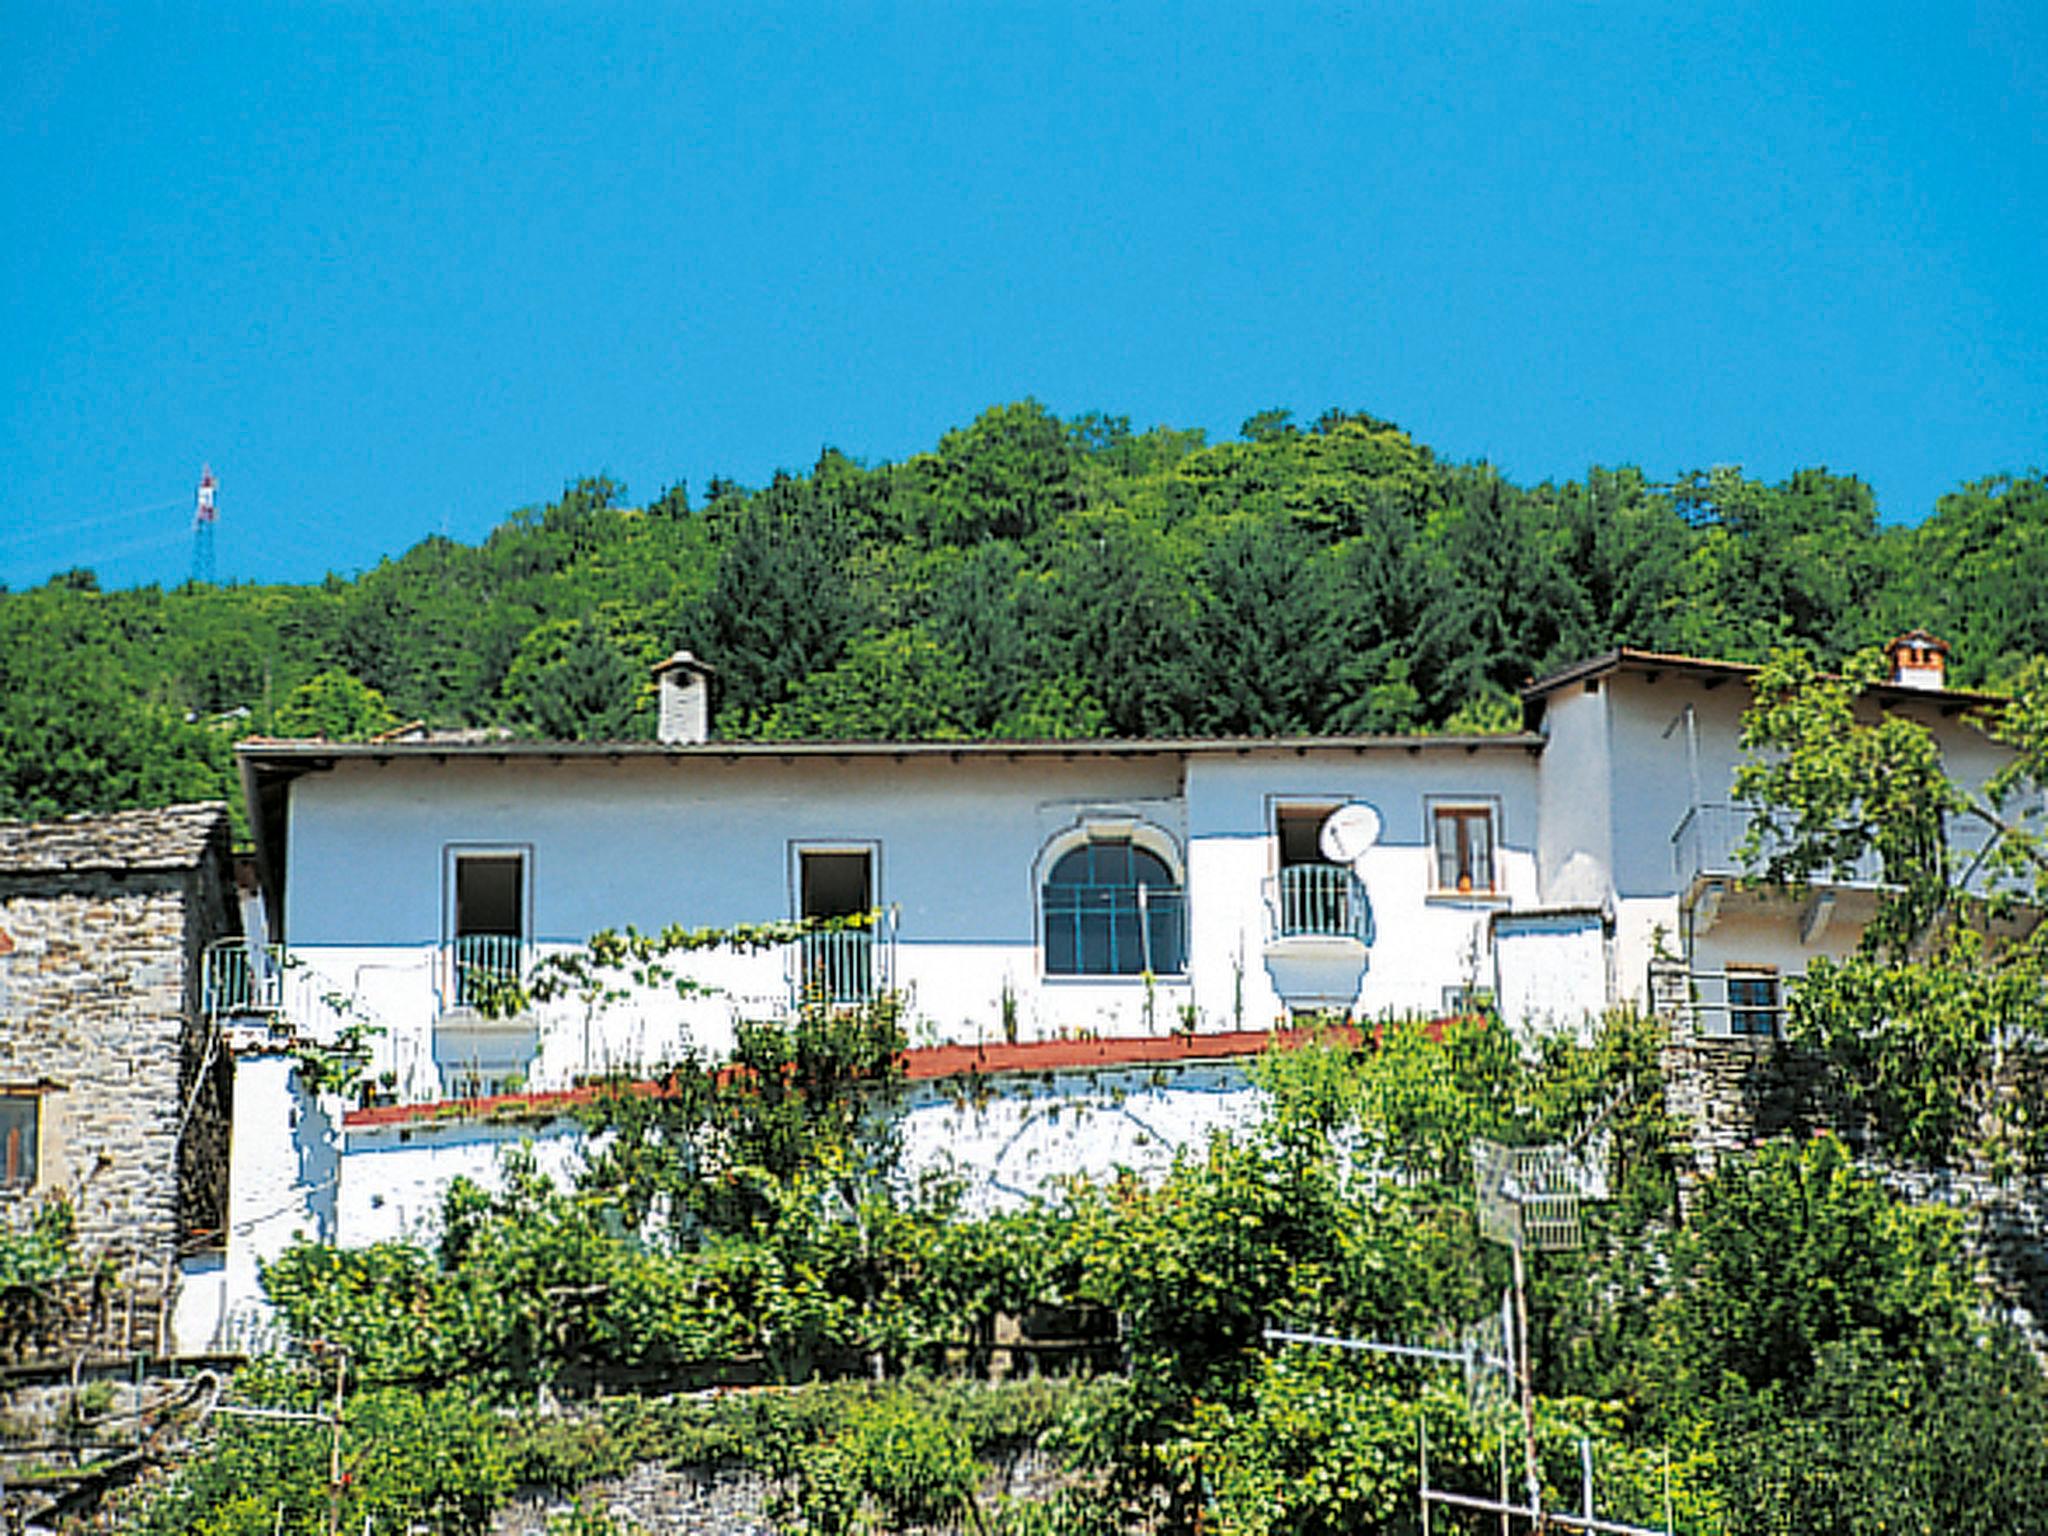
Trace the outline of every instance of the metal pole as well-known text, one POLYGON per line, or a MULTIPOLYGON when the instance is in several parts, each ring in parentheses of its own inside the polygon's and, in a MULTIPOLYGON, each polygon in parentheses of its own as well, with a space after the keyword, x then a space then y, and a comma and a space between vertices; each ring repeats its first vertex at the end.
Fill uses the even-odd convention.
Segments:
POLYGON ((1500 1524, 1501 1536, 1510 1536, 1510 1518, 1508 1512, 1509 1479, 1507 1453, 1507 1436, 1504 1422, 1498 1442, 1499 1482, 1499 1496, 1501 1505, 1500 1524))
POLYGON ((1510 1244, 1512 1263, 1518 1340, 1516 1360, 1524 1424, 1525 1452, 1525 1474, 1529 1507, 1535 1514, 1537 1531, 1541 1531, 1545 1525, 1542 1510, 1533 1396, 1533 1381, 1529 1366, 1528 1323, 1525 1267, 1522 1242, 1518 1239, 1510 1244))
POLYGON ((338 1536, 342 1487, 342 1417, 344 1405, 345 1381, 347 1353, 343 1351, 336 1354, 337 1371, 330 1444, 329 1501, 327 1528, 328 1536, 338 1536))
POLYGON ((1420 1484, 1419 1489, 1421 1520, 1421 1536, 1430 1536, 1430 1491, 1427 1456, 1427 1427, 1426 1409, 1418 1417, 1418 1425, 1420 1449, 1420 1484))

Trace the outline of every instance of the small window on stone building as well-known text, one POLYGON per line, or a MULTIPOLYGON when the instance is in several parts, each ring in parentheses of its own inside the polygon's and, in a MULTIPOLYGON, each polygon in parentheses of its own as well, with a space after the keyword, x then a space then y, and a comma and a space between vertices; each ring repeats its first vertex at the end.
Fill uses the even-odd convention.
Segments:
POLYGON ((0 1190, 25 1190, 33 1188, 36 1183, 40 1132, 40 1096, 34 1093, 0 1090, 0 1190))

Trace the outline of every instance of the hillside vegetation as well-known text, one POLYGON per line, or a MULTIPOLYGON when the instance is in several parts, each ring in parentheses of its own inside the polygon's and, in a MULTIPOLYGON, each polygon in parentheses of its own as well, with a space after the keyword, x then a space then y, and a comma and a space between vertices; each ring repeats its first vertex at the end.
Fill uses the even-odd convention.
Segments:
MULTIPOLYGON (((1498 1531, 1497 1520, 1441 1509, 1417 1520, 1418 1443, 1428 1433, 1433 1485, 1487 1497, 1528 1452, 1510 1384, 1499 1371, 1268 1342, 1268 1324, 1369 1339, 1449 1344, 1498 1318, 1510 1261, 1476 1226, 1471 1139, 1567 1137, 1607 1104, 1614 1197, 1585 1205, 1583 1247, 1534 1255, 1530 1326, 1537 1473, 1547 1508, 1579 1508, 1583 1454, 1594 1457, 1602 1515, 1699 1536, 1874 1530, 2028 1533, 2047 1531, 2048 1385, 2013 1333, 1982 1310, 1956 1211, 1897 1203, 1830 1137, 1764 1146, 1699 1183, 1685 1223, 1650 1024, 1617 1014, 1587 1047, 1552 1038, 1530 1053, 1495 1019, 1384 1026, 1376 1046, 1325 1040, 1262 1062, 1269 1112, 1254 1126, 1184 1150, 1161 1180, 1076 1181, 1006 1215, 970 1215, 951 1186, 895 1179, 887 1122, 847 1112, 848 1094, 804 1092, 820 1056, 857 1066, 869 1092, 889 1094, 890 1019, 827 1044, 856 1021, 815 1018, 756 1034, 748 1059, 791 1069, 744 1076, 681 1068, 664 1095, 601 1098, 588 1122, 608 1140, 569 1188, 515 1156, 497 1193, 458 1182, 423 1240, 348 1251, 301 1243, 265 1270, 265 1285, 304 1352, 245 1368, 238 1397, 306 1413, 333 1399, 336 1350, 349 1360, 351 1476, 335 1489, 341 1528, 481 1533, 521 1484, 569 1492, 638 1462, 747 1467, 773 1482, 772 1527, 786 1536, 872 1536, 937 1527, 996 1536, 1320 1536, 1498 1531), (1111 1368, 1064 1382, 991 1387, 950 1372, 993 1337, 996 1313, 1111 1319, 1111 1368), (983 1475, 1032 1444, 1058 1469, 1052 1487, 1018 1497, 985 1487, 983 1475), (736 1359, 757 1361, 780 1389, 655 1397, 736 1359), (615 1392, 565 1420, 532 1405, 609 1379, 615 1392)), ((330 1530, 327 1438, 291 1423, 223 1419, 127 1512, 125 1526, 162 1536, 262 1536, 330 1530)), ((596 1536, 640 1528, 594 1516, 549 1527, 596 1536)))
POLYGON ((1064 422, 1029 400, 993 408, 909 461, 870 468, 828 450, 810 472, 751 490, 715 479, 696 502, 682 485, 637 508, 612 481, 581 480, 548 506, 516 512, 477 547, 435 537, 351 580, 101 592, 88 570, 0 598, 0 816, 29 817, 229 794, 233 737, 252 731, 362 735, 408 718, 570 739, 645 738, 653 729, 647 666, 681 644, 720 669, 719 731, 730 736, 955 738, 1261 734, 1498 727, 1514 720, 1511 690, 1551 666, 1619 643, 1750 660, 1791 642, 1831 660, 1917 624, 1954 643, 1956 682, 1997 685, 2048 648, 2048 483, 2040 476, 1985 479, 1953 493, 1917 528, 1880 526, 1870 489, 1854 478, 1810 469, 1772 486, 1720 468, 1654 486, 1634 469, 1592 470, 1579 482, 1518 487, 1487 466, 1448 464, 1389 422, 1335 411, 1302 428, 1277 411, 1252 418, 1233 442, 1093 415, 1064 422))

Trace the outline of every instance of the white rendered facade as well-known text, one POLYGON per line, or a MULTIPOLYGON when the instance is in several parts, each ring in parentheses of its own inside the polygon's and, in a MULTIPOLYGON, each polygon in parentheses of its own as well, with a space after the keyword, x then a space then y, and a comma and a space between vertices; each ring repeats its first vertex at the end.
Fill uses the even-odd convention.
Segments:
MULTIPOLYGON (((484 1038, 493 1027, 460 1006, 452 952, 463 860, 500 861, 517 893, 521 966, 606 928, 725 927, 804 915, 806 858, 854 859, 867 878, 866 904, 887 914, 871 963, 907 1000, 914 1041, 940 1043, 1264 1028, 1310 1008, 1364 1015, 1441 1012, 1449 992, 1494 991, 1489 919, 1540 904, 1535 857, 1537 737, 1488 740, 925 748, 698 748, 591 751, 250 748, 283 779, 271 856, 286 875, 272 913, 295 975, 349 1001, 347 1016, 375 1026, 373 1078, 392 1073, 402 1100, 451 1096, 460 1065, 435 1040, 450 1020, 484 1038), (1171 891, 1150 891, 1159 939, 1178 925, 1178 939, 1113 974, 1060 964, 1050 952, 1048 888, 1063 857, 1093 844, 1146 851, 1167 871, 1171 891), (1281 935, 1279 814, 1313 817, 1369 804, 1384 830, 1354 867, 1327 866, 1332 881, 1356 881, 1371 930, 1281 935), (1490 864, 1477 891, 1438 888, 1431 819, 1448 806, 1482 819, 1490 864)), ((573 1001, 547 1005, 521 1025, 533 1037, 516 1086, 538 1090, 728 1046, 735 1018, 776 1015, 791 1005, 799 956, 789 951, 701 954, 678 965, 714 992, 684 1001, 657 991, 594 1012, 573 1001)), ((1084 914, 1076 919, 1091 936, 1108 926, 1084 914)))
MULTIPOLYGON (((1730 804, 1747 668, 1620 651, 1531 687, 1528 733, 1506 736, 1118 743, 543 745, 523 743, 249 743, 242 749, 273 931, 299 990, 326 1005, 292 1023, 317 1036, 346 1018, 372 1025, 373 1076, 401 1103, 515 1089, 544 1090, 728 1046, 735 1019, 783 1013, 819 955, 792 949, 687 956, 678 967, 710 990, 687 1000, 659 990, 596 1009, 564 1000, 507 1023, 481 1018, 463 993, 467 911, 490 911, 491 944, 520 970, 605 928, 722 927, 862 908, 886 914, 874 941, 859 940, 857 992, 889 986, 905 996, 914 1044, 1260 1030, 1302 1013, 1437 1014, 1486 995, 1519 1027, 1569 1028, 1615 1003, 1644 1001, 1652 958, 1795 977, 1810 957, 1851 948, 1876 898, 1854 882, 1793 898, 1744 879, 1731 854, 1744 813, 1730 804), (1347 864, 1332 863, 1315 829, 1347 806, 1377 831, 1347 864), (1149 869, 1150 887, 1059 889, 1077 868, 1149 869)), ((2002 754, 1967 717, 1982 697, 1899 686, 1884 702, 1927 723, 1966 782, 1994 772, 2002 754)))

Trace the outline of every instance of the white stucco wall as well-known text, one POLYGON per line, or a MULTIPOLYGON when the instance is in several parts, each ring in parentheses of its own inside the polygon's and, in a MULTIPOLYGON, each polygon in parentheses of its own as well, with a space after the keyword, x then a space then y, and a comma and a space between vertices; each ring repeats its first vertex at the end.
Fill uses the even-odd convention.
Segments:
MULTIPOLYGON (((996 755, 634 759, 347 758, 292 785, 285 938, 301 965, 301 989, 346 995, 352 1016, 374 1026, 372 1075, 393 1074, 407 1100, 441 1095, 432 1031, 449 984, 445 951, 453 851, 518 851, 527 862, 529 939, 534 952, 571 947, 601 927, 726 926, 794 915, 798 850, 808 846, 868 849, 878 904, 889 912, 894 982, 908 994, 913 1042, 980 1042, 1005 1038, 1004 991, 1013 997, 1015 1038, 1139 1034, 1270 1026, 1285 1010, 1266 967, 1271 881, 1278 870, 1273 808, 1282 801, 1367 802, 1382 815, 1383 837, 1358 867, 1374 911, 1373 943, 1351 1007, 1368 1014, 1439 1011, 1448 988, 1492 983, 1487 918, 1537 899, 1538 764, 1528 744, 1272 749, 1035 758, 996 755), (1039 890, 1048 864, 1085 823, 1127 822, 1181 865, 1188 897, 1188 974, 1097 978, 1045 975, 1039 937, 1039 890), (1434 891, 1429 809, 1437 797, 1493 806, 1500 890, 1465 898, 1434 891)), ((712 993, 683 1002, 662 991, 592 1010, 570 1001, 540 1011, 540 1051, 523 1087, 560 1088, 587 1074, 650 1067, 690 1049, 722 1055, 737 1018, 781 1013, 791 993, 784 954, 691 956, 682 967, 712 993)))
MULTIPOLYGON (((1263 1110, 1264 1098, 1251 1084, 1251 1059, 1021 1073, 908 1084, 898 1107, 904 1181, 939 1174, 961 1179, 965 1207, 974 1214, 1016 1207, 1070 1176, 1108 1178, 1124 1168, 1148 1177, 1163 1173, 1179 1150, 1202 1148, 1214 1132, 1248 1128, 1263 1110)), ((229 1303, 247 1307, 257 1295, 255 1261, 275 1256, 297 1231, 351 1248, 387 1241, 434 1242, 443 1198, 456 1177, 468 1178, 488 1189, 501 1189, 505 1154, 524 1148, 540 1171, 567 1188, 583 1161, 584 1130, 571 1115, 440 1114, 387 1124, 350 1126, 339 1141, 329 1184, 331 1214, 313 1212, 314 1189, 244 1168, 250 1196, 275 1199, 274 1215, 230 1261, 229 1303)))
POLYGON ((1284 1004, 1263 961, 1269 923, 1267 883, 1279 872, 1274 807, 1287 802, 1364 803, 1380 814, 1381 837, 1356 868, 1372 907, 1374 932, 1353 1010, 1368 1015, 1440 1012, 1447 987, 1491 985, 1493 967, 1486 926, 1493 911, 1536 903, 1536 758, 1527 746, 1506 744, 1473 750, 1453 745, 1305 754, 1286 749, 1197 756, 1188 765, 1188 814, 1192 846, 1194 993, 1203 1028, 1233 1028, 1241 973, 1243 1028, 1264 1028, 1284 1020, 1284 1004), (1430 806, 1437 799, 1493 805, 1500 890, 1495 895, 1462 897, 1434 892, 1430 806))
POLYGON ((438 1219, 444 1194, 458 1176, 495 1192, 503 1187, 504 1155, 523 1148, 530 1153, 539 1171, 566 1188, 583 1164, 583 1129, 572 1117, 562 1116, 523 1120, 462 1116, 415 1121, 407 1124, 348 1128, 338 1192, 335 1242, 354 1248, 380 1242, 431 1243, 439 1237, 438 1219))
POLYGON ((1613 880, 1618 897, 1643 898, 1667 895, 1677 888, 1672 837, 1692 806, 1695 762, 1700 800, 1711 805, 1730 802, 1735 769, 1742 756, 1739 746, 1740 716, 1751 701, 1748 683, 1736 677, 1709 689, 1696 675, 1675 671, 1658 672, 1654 682, 1645 675, 1624 670, 1607 678, 1611 731, 1613 880), (1693 713, 1690 729, 1683 718, 1688 705, 1693 713))
POLYGON ((336 1235, 335 1210, 342 1163, 337 1107, 303 1090, 296 1061, 289 1054, 250 1046, 235 1055, 227 1248, 222 1264, 191 1266, 172 1311, 174 1349, 189 1354, 239 1347, 263 1336, 271 1311, 262 1296, 259 1270, 297 1240, 333 1241, 336 1235))
POLYGON ((1599 912, 1509 914, 1496 922, 1493 936, 1497 1006, 1503 1020, 1518 1033, 1589 1033, 1589 1026, 1611 1002, 1613 990, 1606 920, 1599 912))
POLYGON ((1576 684, 1559 689, 1547 700, 1542 727, 1546 740, 1538 772, 1537 820, 1538 878, 1542 901, 1547 905, 1601 908, 1612 904, 1614 774, 1606 679, 1596 679, 1589 686, 1576 684))
MULTIPOLYGON (((1695 799, 1706 805, 1732 804, 1735 773, 1747 756, 1740 745, 1741 718, 1753 699, 1746 679, 1715 680, 1669 668, 1655 675, 1625 671, 1610 676, 1613 870, 1616 895, 1615 965, 1625 993, 1637 998, 1656 942, 1708 969, 1734 962, 1768 964, 1794 975, 1816 954, 1840 954, 1853 947, 1874 906, 1869 894, 1844 893, 1832 920, 1807 943, 1802 937, 1804 902, 1751 895, 1724 907, 1713 928, 1704 931, 1682 907, 1673 837, 1695 799)), ((1978 787, 2007 759, 2007 752, 1941 700, 1890 695, 1887 709, 1927 726, 1939 745, 1949 771, 1965 786, 1978 787)), ((1546 754, 1545 775, 1555 767, 1546 754)))
POLYGON ((1149 1179, 1164 1173, 1180 1150, 1200 1150, 1217 1131, 1242 1131, 1256 1122, 1265 1107, 1265 1096, 1252 1086, 1250 1060, 1005 1075, 985 1084, 985 1097, 971 1097, 966 1080, 914 1084, 907 1092, 900 1114, 904 1178, 951 1173, 963 1180, 963 1204, 972 1215, 1017 1208, 1075 1175, 1105 1180, 1124 1168, 1149 1179))
MULTIPOLYGON (((877 904, 891 913, 896 984, 908 991, 917 1035, 958 1042, 1002 1038, 1005 982, 1015 995, 1018 1038, 1043 1038, 1062 1031, 1164 1032, 1178 1026, 1188 990, 1182 979, 1078 978, 1043 976, 1038 933, 1038 892, 1046 849, 1090 814, 1123 817, 1150 828, 1184 859, 1187 837, 1179 758, 1167 753, 1052 761, 973 755, 957 761, 876 756, 592 761, 408 760, 382 765, 350 760, 292 786, 285 933, 293 954, 361 1002, 364 1013, 384 1029, 373 1072, 395 1071, 411 1095, 433 1076, 429 1035, 442 987, 451 848, 519 850, 528 861, 530 936, 536 949, 573 946, 602 927, 725 926, 795 915, 797 852, 805 845, 870 849, 877 904)), ((545 1011, 541 1059, 527 1087, 563 1086, 577 1074, 659 1062, 690 1046, 717 1055, 729 1046, 733 1018, 781 1012, 791 993, 783 954, 690 956, 681 967, 718 994, 684 1004, 657 994, 589 1016, 574 1003, 545 1011)))

